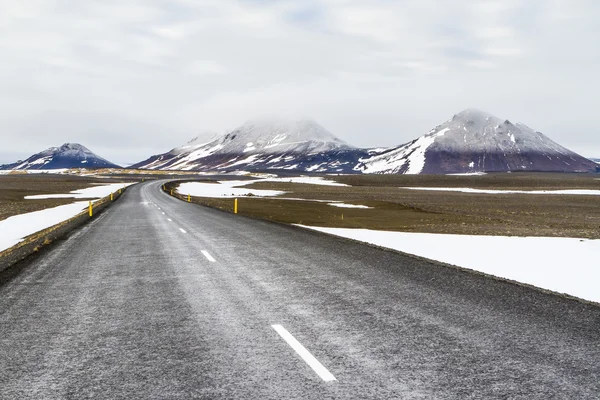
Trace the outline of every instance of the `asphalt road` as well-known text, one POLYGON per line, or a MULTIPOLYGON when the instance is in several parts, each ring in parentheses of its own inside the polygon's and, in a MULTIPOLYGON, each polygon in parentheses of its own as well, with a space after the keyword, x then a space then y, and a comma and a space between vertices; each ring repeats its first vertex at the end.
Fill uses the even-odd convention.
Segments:
POLYGON ((131 187, 119 202, 71 237, 28 263, 19 274, 5 281, 0 288, 0 399, 193 399, 518 399, 600 399, 600 308, 456 270, 406 256, 291 227, 262 222, 182 202, 159 192, 159 181, 131 187))

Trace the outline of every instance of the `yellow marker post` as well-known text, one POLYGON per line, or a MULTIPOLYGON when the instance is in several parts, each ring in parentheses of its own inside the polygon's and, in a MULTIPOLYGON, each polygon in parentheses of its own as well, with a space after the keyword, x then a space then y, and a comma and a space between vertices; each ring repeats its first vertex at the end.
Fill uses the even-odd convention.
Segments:
POLYGON ((92 217, 93 215, 93 210, 92 203, 93 202, 89 201, 89 216, 92 217))
POLYGON ((237 214, 238 212, 238 200, 236 197, 234 200, 234 214, 237 214))
POLYGON ((171 189, 170 194, 172 197, 173 195, 173 189, 171 189))
POLYGON ((189 193, 188 196, 187 201, 190 202, 191 202, 191 196, 189 193))
POLYGON ((341 218, 343 220, 344 220, 344 216, 342 213, 341 218))
POLYGON ((110 200, 113 201, 114 200, 113 193, 111 193, 110 196, 110 200))
POLYGON ((167 186, 163 185, 163 191, 166 191, 166 187, 167 186))

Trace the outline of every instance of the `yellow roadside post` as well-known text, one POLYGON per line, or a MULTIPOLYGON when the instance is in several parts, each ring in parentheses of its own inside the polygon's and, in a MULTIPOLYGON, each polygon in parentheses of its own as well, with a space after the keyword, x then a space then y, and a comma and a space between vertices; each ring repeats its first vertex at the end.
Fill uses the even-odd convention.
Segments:
POLYGON ((110 200, 113 201, 114 197, 113 198, 113 193, 111 193, 110 196, 110 200))
POLYGON ((238 200, 236 197, 234 200, 234 214, 237 214, 238 212, 238 200))
POLYGON ((187 201, 190 202, 191 202, 191 196, 189 193, 188 196, 187 201))
POLYGON ((343 220, 344 220, 344 216, 342 213, 341 218, 343 220))
POLYGON ((93 216, 93 212, 92 201, 89 201, 89 216, 91 217, 93 216))
POLYGON ((173 196, 173 189, 170 190, 170 195, 173 196))

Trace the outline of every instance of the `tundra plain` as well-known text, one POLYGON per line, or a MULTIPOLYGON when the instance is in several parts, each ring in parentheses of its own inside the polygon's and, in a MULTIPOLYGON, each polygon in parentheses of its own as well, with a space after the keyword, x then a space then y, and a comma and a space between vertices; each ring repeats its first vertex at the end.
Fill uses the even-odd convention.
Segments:
MULTIPOLYGON (((596 174, 502 173, 475 176, 425 175, 345 175, 324 177, 349 186, 333 186, 278 182, 256 182, 244 188, 285 191, 283 196, 266 198, 254 196, 246 196, 238 198, 239 214, 279 222, 326 227, 355 228, 412 232, 482 235, 600 238, 600 196, 575 194, 469 193, 446 191, 412 190, 405 188, 465 188, 506 191, 537 191, 600 190, 600 180, 596 174), (332 206, 335 202, 369 207, 367 208, 344 208, 332 206)), ((233 200, 228 198, 191 197, 191 202, 233 212, 233 200)), ((174 193, 184 199, 185 195, 178 195, 176 189, 180 182, 174 182, 166 185, 167 192, 174 188, 174 193)), ((209 182, 210 178, 199 178, 209 182)))

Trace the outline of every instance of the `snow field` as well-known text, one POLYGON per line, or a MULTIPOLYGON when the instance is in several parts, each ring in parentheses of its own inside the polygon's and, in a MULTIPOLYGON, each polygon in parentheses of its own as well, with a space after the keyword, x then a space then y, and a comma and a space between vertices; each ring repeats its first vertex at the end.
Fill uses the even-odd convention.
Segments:
POLYGON ((92 187, 73 191, 67 194, 55 194, 37 195, 25 196, 25 200, 49 199, 62 198, 78 198, 76 199, 84 198, 93 198, 100 199, 106 197, 122 188, 129 186, 131 183, 116 183, 112 184, 92 187))
POLYGON ((270 177, 261 179, 249 180, 227 181, 220 181, 216 183, 190 182, 180 184, 176 191, 183 195, 190 195, 199 197, 230 198, 251 195, 261 197, 272 197, 282 195, 287 193, 283 191, 252 189, 243 187, 260 182, 271 182, 294 183, 334 186, 349 186, 333 181, 324 179, 320 177, 304 177, 276 178, 270 177))
MULTIPOLYGON (((74 217, 85 210, 88 206, 88 201, 79 201, 71 204, 63 205, 38 211, 16 215, 0 221, 0 251, 5 250, 21 242, 24 238, 28 236, 74 217)), ((106 197, 122 188, 132 184, 124 184, 120 183, 87 188, 74 191, 69 194, 59 194, 26 196, 25 199, 71 198, 96 198, 97 200, 106 197)))
POLYGON ((571 238, 527 237, 484 236, 391 232, 362 229, 328 228, 305 226, 303 227, 380 246, 416 255, 506 279, 569 295, 600 304, 600 265, 597 258, 600 253, 600 240, 592 240, 571 238))
POLYGON ((22 241, 25 237, 53 226, 74 217, 85 210, 88 205, 88 201, 80 201, 74 203, 23 214, 10 217, 4 220, 0 221, 0 251, 6 250, 22 241))
POLYGON ((177 190, 178 193, 184 195, 190 195, 198 197, 227 198, 231 198, 251 195, 261 197, 271 197, 285 194, 285 192, 279 191, 241 188, 239 187, 254 183, 259 181, 252 181, 224 181, 217 183, 191 182, 180 184, 177 190))
POLYGON ((329 203, 328 205, 341 208, 347 208, 366 209, 371 209, 374 207, 371 207, 363 205, 359 205, 342 203, 329 203))

